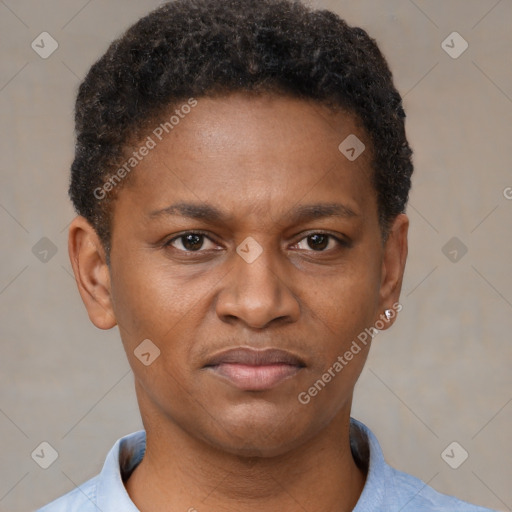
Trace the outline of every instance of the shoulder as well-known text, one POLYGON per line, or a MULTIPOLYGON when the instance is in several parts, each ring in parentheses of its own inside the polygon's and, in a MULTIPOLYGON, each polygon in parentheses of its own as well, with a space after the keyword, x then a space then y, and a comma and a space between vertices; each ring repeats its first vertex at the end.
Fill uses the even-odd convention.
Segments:
POLYGON ((389 502, 395 502, 397 506, 400 505, 397 509, 403 512, 428 512, 432 511, 445 512, 492 512, 490 509, 470 504, 459 499, 453 496, 443 494, 437 491, 424 482, 415 477, 392 468, 391 467, 389 473, 393 481, 390 487, 393 491, 394 496, 388 496, 389 502))
POLYGON ((146 439, 144 431, 139 431, 118 439, 107 455, 104 465, 100 473, 83 484, 45 506, 37 510, 37 512, 92 512, 118 510, 128 512, 137 511, 124 486, 123 480, 140 462, 144 456, 146 439))
POLYGON ((97 512, 96 501, 97 503, 97 487, 98 475, 73 490, 36 511, 37 512, 87 512, 92 511, 97 512))
POLYGON ((379 512, 383 510, 393 512, 492 512, 492 510, 467 503, 455 497, 440 493, 418 478, 393 468, 386 463, 380 446, 375 436, 367 426, 351 418, 351 447, 354 457, 361 467, 367 467, 367 479, 361 495, 354 512, 379 512))

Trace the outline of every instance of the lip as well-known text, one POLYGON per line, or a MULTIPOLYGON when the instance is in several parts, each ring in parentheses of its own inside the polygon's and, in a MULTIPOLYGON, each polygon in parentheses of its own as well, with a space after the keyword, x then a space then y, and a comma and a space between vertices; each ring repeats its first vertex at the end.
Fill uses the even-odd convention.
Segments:
POLYGON ((285 380, 295 375, 306 366, 302 359, 287 351, 272 348, 260 350, 239 347, 234 349, 227 350, 213 356, 204 367, 215 375, 228 381, 237 388, 247 391, 261 391, 273 388, 285 380))

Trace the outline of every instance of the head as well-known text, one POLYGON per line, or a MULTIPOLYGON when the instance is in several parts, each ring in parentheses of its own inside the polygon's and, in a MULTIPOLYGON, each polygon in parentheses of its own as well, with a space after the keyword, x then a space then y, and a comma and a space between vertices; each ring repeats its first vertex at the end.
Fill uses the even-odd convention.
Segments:
POLYGON ((342 410, 349 410, 353 390, 371 343, 352 344, 398 303, 407 251, 407 218, 404 213, 412 174, 411 151, 405 136, 403 108, 389 69, 375 42, 361 28, 352 28, 331 12, 310 10, 298 2, 262 0, 179 0, 165 4, 130 28, 91 69, 79 90, 76 108, 77 145, 69 194, 79 215, 70 228, 70 254, 82 298, 95 325, 105 329, 118 325, 134 374, 144 424, 167 421, 208 444, 236 453, 272 455, 297 446, 321 431, 342 410), (211 370, 211 359, 225 350, 242 346, 255 349, 274 348, 288 352, 300 363, 298 371, 267 389, 241 388, 211 370), (328 371, 329 382, 306 405, 297 398, 328 371), (338 372, 334 363, 349 350, 354 354, 338 372), (136 355, 143 339, 146 358, 147 366, 136 355))

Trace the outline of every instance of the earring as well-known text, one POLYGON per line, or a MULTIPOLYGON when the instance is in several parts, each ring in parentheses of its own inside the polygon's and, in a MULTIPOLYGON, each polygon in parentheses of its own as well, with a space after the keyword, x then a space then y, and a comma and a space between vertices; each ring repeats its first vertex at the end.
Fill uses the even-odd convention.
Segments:
POLYGON ((386 309, 384 313, 386 317, 387 321, 389 321, 392 317, 392 310, 388 309, 386 309))

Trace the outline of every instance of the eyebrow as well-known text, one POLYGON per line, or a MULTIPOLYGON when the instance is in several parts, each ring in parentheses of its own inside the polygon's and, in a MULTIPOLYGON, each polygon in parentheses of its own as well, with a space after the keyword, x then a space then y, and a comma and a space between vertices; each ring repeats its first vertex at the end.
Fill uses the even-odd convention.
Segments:
MULTIPOLYGON (((226 223, 230 216, 214 206, 207 203, 195 204, 197 203, 176 203, 165 208, 153 211, 148 214, 151 219, 168 216, 179 216, 193 219, 204 220, 213 223, 226 223)), ((324 218, 331 217, 343 218, 347 219, 361 216, 351 208, 340 203, 318 203, 316 204, 301 205, 291 210, 286 216, 291 222, 297 223, 324 218)))

